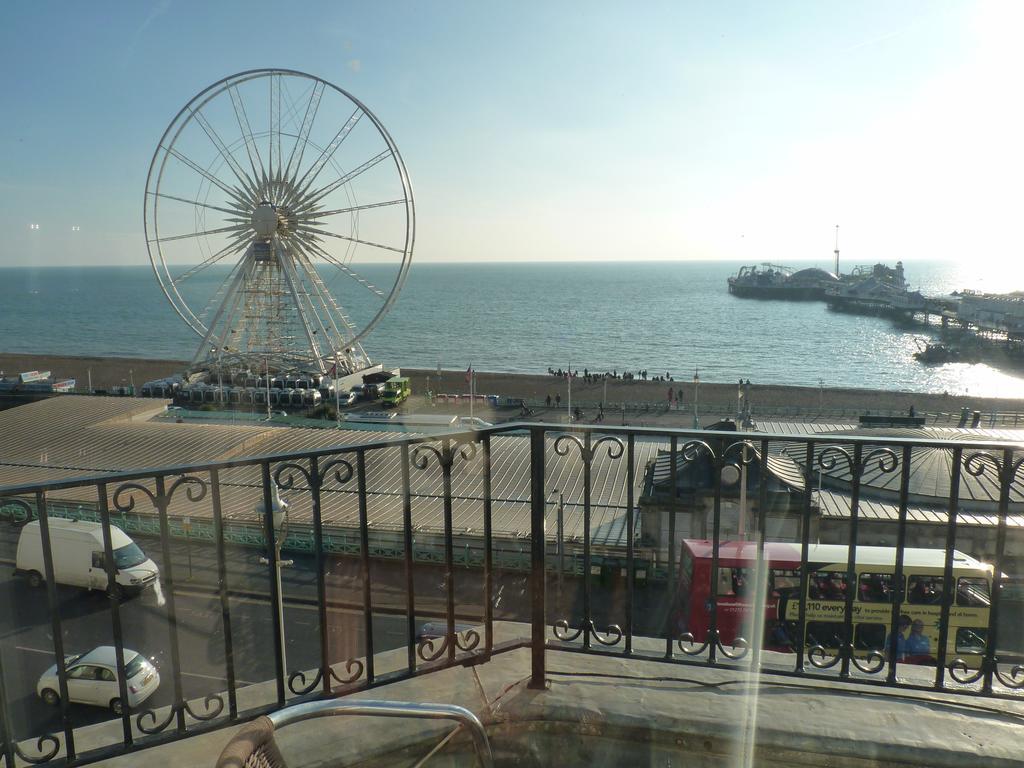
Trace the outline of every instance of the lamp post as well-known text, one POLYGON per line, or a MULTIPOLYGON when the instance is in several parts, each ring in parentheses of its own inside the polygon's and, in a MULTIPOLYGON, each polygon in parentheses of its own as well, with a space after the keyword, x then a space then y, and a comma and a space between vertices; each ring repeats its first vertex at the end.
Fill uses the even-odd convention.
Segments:
POLYGON ((700 380, 698 371, 696 368, 693 379, 694 389, 694 429, 699 429, 698 400, 698 393, 700 380))
POLYGON ((567 403, 568 422, 572 424, 572 409, 571 405, 572 389, 572 378, 571 359, 568 360, 567 382, 568 386, 567 403))
POLYGON ((741 458, 739 465, 727 464, 721 469, 721 484, 729 486, 739 484, 738 493, 737 538, 742 541, 746 539, 747 499, 747 464, 749 460, 748 447, 744 442, 741 451, 741 458))
MULTIPOLYGON (((272 487, 272 496, 271 507, 275 536, 276 567, 275 572, 278 600, 278 621, 280 629, 280 641, 282 668, 287 673, 287 668, 283 606, 284 600, 282 588, 282 568, 293 565, 294 560, 281 560, 281 552, 288 533, 288 503, 280 499, 276 483, 272 487)), ((266 514, 263 502, 256 505, 256 513, 261 516, 266 514)), ((260 557, 260 564, 269 564, 269 559, 265 557, 260 557)))
POLYGON ((823 388, 825 383, 823 378, 819 378, 819 413, 823 412, 823 388))
POLYGON ((557 493, 558 498, 558 502, 556 522, 556 547, 557 569, 557 587, 559 599, 561 599, 564 564, 564 495, 559 489, 554 489, 547 495, 550 502, 557 493))

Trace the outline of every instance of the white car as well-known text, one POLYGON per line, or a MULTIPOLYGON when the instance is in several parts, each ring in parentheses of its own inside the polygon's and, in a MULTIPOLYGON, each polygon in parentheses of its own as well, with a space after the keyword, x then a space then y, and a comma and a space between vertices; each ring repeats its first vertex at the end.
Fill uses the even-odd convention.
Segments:
POLYGON ((337 398, 338 404, 344 407, 354 405, 359 399, 357 393, 350 391, 342 391, 338 393, 337 398))
MULTIPOLYGON (((84 654, 66 656, 65 661, 67 672, 67 689, 70 702, 107 707, 116 715, 122 715, 123 705, 118 685, 116 651, 113 646, 100 646, 84 654)), ((159 674, 153 665, 138 652, 124 648, 124 655, 129 707, 135 708, 155 692, 160 682, 159 674)), ((58 704, 60 700, 57 666, 55 663, 41 676, 37 685, 37 692, 44 702, 52 706, 58 704)))

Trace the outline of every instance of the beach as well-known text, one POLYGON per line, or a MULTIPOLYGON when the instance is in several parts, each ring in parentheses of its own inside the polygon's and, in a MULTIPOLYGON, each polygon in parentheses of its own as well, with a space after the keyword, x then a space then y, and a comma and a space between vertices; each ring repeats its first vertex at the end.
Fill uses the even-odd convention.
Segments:
POLYGON ((75 378, 77 391, 88 391, 90 376, 93 389, 109 389, 119 386, 130 386, 133 380, 137 389, 145 382, 181 372, 188 365, 187 361, 140 358, 56 356, 0 353, 0 372, 8 378, 27 371, 48 371, 57 379, 75 378))
MULTIPOLYGON (((761 383, 751 379, 748 396, 753 411, 786 408, 814 411, 908 411, 912 406, 917 413, 958 413, 963 407, 986 413, 1024 411, 1024 399, 992 398, 892 391, 880 389, 796 387, 761 383)), ((86 391, 90 374, 94 390, 134 384, 138 388, 147 381, 184 371, 187 361, 144 358, 55 356, 0 353, 0 368, 7 377, 30 370, 49 371, 57 378, 76 378, 79 391, 86 391)), ((671 387, 676 404, 664 414, 692 421, 694 381, 651 381, 614 379, 585 381, 582 373, 572 380, 572 400, 586 411, 587 420, 591 420, 599 403, 610 413, 626 402, 628 410, 665 411, 668 405, 668 392, 671 387)), ((474 390, 479 394, 526 399, 538 414, 564 412, 568 407, 569 385, 568 379, 541 373, 535 375, 477 371, 474 390), (550 394, 553 407, 542 407, 550 394), (556 396, 561 402, 555 407, 556 396)), ((466 370, 442 370, 439 379, 436 369, 403 368, 401 372, 411 378, 415 396, 403 410, 426 407, 425 392, 463 395, 470 391, 466 370)), ((738 399, 738 382, 700 382, 696 400, 700 414, 727 414, 735 412, 738 399)), ((449 410, 463 414, 467 406, 448 406, 449 410)), ((445 410, 445 403, 436 403, 428 407, 445 410)))

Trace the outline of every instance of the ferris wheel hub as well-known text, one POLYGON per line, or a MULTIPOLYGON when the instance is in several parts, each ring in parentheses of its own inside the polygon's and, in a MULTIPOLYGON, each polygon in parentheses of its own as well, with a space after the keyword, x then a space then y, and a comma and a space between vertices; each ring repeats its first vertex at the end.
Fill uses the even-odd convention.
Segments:
POLYGON ((251 225, 257 235, 263 238, 269 238, 277 231, 279 224, 279 217, 275 206, 269 203, 261 203, 254 210, 251 219, 251 225))

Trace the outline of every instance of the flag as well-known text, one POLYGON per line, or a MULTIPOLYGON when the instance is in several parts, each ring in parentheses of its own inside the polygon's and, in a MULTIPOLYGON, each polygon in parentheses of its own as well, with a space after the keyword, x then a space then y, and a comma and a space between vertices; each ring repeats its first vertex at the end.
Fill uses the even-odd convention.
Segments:
POLYGON ((332 378, 335 377, 337 369, 337 362, 335 362, 335 363, 332 367, 328 373, 328 375, 332 377, 332 378))
POLYGON ((471 382, 473 371, 471 365, 469 368, 468 366, 465 376, 465 380, 467 384, 471 382))

